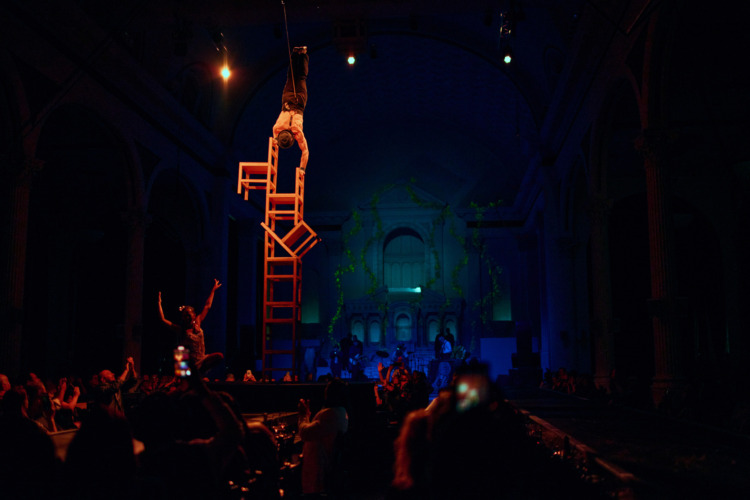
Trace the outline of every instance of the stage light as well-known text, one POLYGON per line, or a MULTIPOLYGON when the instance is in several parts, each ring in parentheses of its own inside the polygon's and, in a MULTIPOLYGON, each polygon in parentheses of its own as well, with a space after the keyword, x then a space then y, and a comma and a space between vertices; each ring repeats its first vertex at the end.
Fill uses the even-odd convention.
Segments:
POLYGON ((398 293, 415 294, 419 294, 422 292, 421 287, 417 286, 418 287, 388 287, 387 290, 390 293, 398 293))
POLYGON ((512 61, 512 51, 510 47, 509 47, 507 48, 506 48, 503 54, 503 60, 505 64, 510 64, 512 61))
POLYGON ((350 65, 354 65, 356 61, 356 59, 354 55, 350 55, 347 60, 348 64, 350 65))
POLYGON ((221 75, 225 81, 227 81, 231 75, 231 72, 228 66, 228 65, 225 64, 222 68, 221 71, 221 75))

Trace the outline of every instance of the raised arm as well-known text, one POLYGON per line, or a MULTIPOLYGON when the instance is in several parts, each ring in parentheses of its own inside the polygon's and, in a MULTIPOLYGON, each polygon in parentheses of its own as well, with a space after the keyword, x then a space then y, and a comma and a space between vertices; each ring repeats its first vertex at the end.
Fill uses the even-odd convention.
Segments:
POLYGON ((199 315, 196 319, 199 325, 203 321, 211 307, 214 299, 215 292, 221 285, 218 279, 215 279, 214 285, 204 305, 203 309, 199 315))
POLYGON ((80 395, 80 388, 77 386, 73 386, 73 395, 66 401, 61 401, 61 406, 66 409, 73 410, 76 408, 80 395))
POLYGON ((124 382, 130 378, 135 378, 136 374, 134 364, 134 360, 132 357, 128 357, 126 362, 126 366, 124 370, 118 379, 120 382, 124 382))
MULTIPOLYGON (((381 385, 385 386, 386 382, 387 384, 386 377, 385 379, 383 373, 385 370, 384 366, 381 361, 378 364, 378 373, 381 384, 381 385)), ((390 370, 389 369, 388 374, 390 374, 390 370)))
POLYGON ((180 327, 167 319, 166 318, 163 311, 162 302, 162 298, 160 290, 158 293, 158 310, 161 321, 165 324, 172 329, 176 329, 180 327))

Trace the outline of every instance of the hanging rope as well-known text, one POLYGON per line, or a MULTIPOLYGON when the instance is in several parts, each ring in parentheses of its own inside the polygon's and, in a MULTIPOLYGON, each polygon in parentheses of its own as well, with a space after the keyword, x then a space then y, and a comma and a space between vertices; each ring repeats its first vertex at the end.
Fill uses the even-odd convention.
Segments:
POLYGON ((292 63, 290 42, 286 11, 285 4, 284 0, 280 0, 283 8, 285 29, 287 38, 287 42, 289 62, 289 70, 291 74, 292 84, 295 97, 295 102, 297 97, 296 92, 296 88, 292 63))

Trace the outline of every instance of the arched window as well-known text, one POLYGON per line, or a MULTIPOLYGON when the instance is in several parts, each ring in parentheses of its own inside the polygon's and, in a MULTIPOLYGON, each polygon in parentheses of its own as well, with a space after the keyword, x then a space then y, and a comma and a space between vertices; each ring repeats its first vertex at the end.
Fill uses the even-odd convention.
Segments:
POLYGON ((449 330, 453 334, 456 341, 458 344, 459 338, 459 332, 457 326, 457 322, 455 317, 450 316, 445 319, 444 325, 445 324, 445 329, 449 330))
POLYGON ((369 344, 374 345, 380 344, 382 335, 381 332, 381 324, 377 321, 371 321, 369 324, 369 328, 368 332, 369 336, 368 338, 369 344))
POLYGON ((430 343, 434 343, 435 339, 440 331, 440 325, 438 319, 433 317, 428 320, 427 327, 427 339, 430 343))
POLYGON ((396 341, 401 342, 406 342, 411 341, 412 337, 412 333, 411 329, 412 325, 411 318, 407 315, 402 313, 397 316, 395 324, 396 328, 396 341))
POLYGON ((352 321, 351 327, 351 331, 352 335, 357 337, 360 340, 364 340, 365 338, 364 332, 365 334, 364 324, 362 320, 358 318, 352 321))
POLYGON ((417 288, 425 283, 425 248, 423 240, 415 231, 407 228, 401 228, 394 231, 386 238, 383 257, 384 283, 388 288, 417 288))

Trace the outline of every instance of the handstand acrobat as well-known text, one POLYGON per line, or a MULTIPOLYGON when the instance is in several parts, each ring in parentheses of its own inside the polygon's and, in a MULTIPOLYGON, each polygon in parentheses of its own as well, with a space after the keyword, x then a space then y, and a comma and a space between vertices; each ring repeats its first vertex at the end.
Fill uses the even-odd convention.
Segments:
POLYGON ((273 128, 273 137, 280 147, 284 149, 290 148, 296 140, 302 153, 299 167, 304 173, 309 157, 309 151, 303 130, 303 115, 307 100, 307 87, 306 83, 308 72, 309 57, 307 51, 307 47, 294 47, 291 56, 291 65, 287 72, 287 78, 282 97, 282 109, 273 128))

